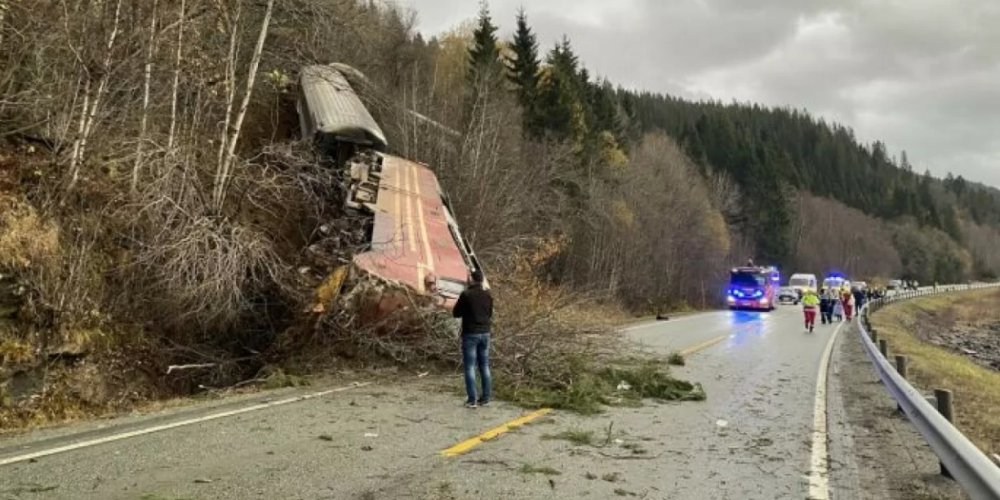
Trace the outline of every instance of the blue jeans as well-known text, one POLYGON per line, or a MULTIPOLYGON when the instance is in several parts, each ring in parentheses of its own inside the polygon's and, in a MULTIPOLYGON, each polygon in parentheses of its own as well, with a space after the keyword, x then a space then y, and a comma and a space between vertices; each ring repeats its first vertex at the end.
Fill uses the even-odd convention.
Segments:
POLYGON ((468 402, 477 403, 476 390, 476 368, 478 368, 482 389, 481 395, 477 400, 485 402, 491 399, 491 376, 489 366, 489 347, 490 333, 482 334, 463 334, 461 338, 464 376, 468 402))

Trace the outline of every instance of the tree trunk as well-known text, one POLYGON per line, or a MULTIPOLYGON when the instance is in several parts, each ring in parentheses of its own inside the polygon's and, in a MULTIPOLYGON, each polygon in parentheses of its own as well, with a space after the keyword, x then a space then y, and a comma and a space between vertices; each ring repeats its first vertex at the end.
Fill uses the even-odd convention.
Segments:
POLYGON ((167 150, 172 152, 176 131, 178 94, 183 44, 185 14, 186 0, 181 0, 178 24, 178 29, 177 46, 173 82, 171 104, 171 118, 167 143, 167 150))
POLYGON ((219 178, 224 168, 226 147, 229 136, 229 131, 232 115, 232 110, 235 99, 235 70, 237 51, 238 30, 242 9, 242 0, 237 0, 235 13, 230 24, 230 42, 228 56, 226 64, 226 78, 225 82, 226 94, 226 110, 220 137, 220 142, 217 157, 217 164, 216 183, 213 189, 213 202, 215 201, 216 191, 219 185, 219 178))
POLYGON ((143 156, 143 147, 146 139, 146 135, 148 120, 148 112, 150 96, 150 87, 151 73, 153 61, 156 32, 157 14, 157 8, 158 0, 153 0, 152 6, 150 30, 144 72, 144 83, 142 112, 139 138, 136 147, 136 156, 133 167, 131 182, 131 189, 134 193, 137 188, 139 173, 142 164, 143 156))
MULTIPOLYGON (((99 111, 102 97, 106 90, 110 79, 110 71, 112 59, 112 54, 119 30, 121 14, 122 0, 117 0, 112 31, 109 36, 102 68, 103 72, 89 110, 86 106, 86 96, 79 136, 75 141, 70 165, 71 179, 68 189, 74 188, 79 178, 79 169, 86 152, 87 141, 93 129, 93 124, 99 111)), ((91 77, 87 74, 88 85, 91 77)))
POLYGON ((235 149, 252 95, 254 85, 274 7, 275 0, 268 0, 266 10, 249 68, 245 91, 233 128, 232 134, 228 139, 228 150, 225 156, 221 173, 216 179, 216 210, 221 212, 225 196, 226 187, 235 155, 235 149))

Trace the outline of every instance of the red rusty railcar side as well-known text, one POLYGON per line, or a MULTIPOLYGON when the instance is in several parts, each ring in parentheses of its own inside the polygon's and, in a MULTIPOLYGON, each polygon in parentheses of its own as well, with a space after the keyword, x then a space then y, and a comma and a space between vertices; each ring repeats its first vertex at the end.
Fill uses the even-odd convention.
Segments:
POLYGON ((381 155, 382 163, 375 204, 367 204, 374 211, 371 250, 355 255, 354 262, 359 268, 385 279, 399 283, 422 294, 429 293, 424 280, 431 276, 452 286, 450 291, 442 290, 448 306, 457 296, 453 287, 466 282, 472 264, 461 247, 461 241, 456 238, 457 228, 450 226, 450 216, 443 201, 436 177, 430 169, 424 165, 389 155, 381 155))

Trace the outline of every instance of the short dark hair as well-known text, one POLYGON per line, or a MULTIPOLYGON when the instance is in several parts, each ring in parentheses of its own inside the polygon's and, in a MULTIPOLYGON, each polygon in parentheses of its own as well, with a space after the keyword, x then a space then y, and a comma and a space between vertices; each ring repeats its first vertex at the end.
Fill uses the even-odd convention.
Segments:
POLYGON ((473 283, 482 283, 484 280, 484 276, 481 270, 475 269, 471 274, 471 279, 473 283))

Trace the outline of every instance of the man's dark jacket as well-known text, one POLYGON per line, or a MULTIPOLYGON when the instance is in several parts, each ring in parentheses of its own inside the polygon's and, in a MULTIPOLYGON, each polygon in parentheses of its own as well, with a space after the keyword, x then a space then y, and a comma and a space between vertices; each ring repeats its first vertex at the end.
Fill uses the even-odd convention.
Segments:
POLYGON ((491 294, 479 284, 474 284, 460 294, 453 310, 453 316, 462 319, 462 335, 490 333, 491 328, 491 320, 493 313, 493 300, 491 294))

